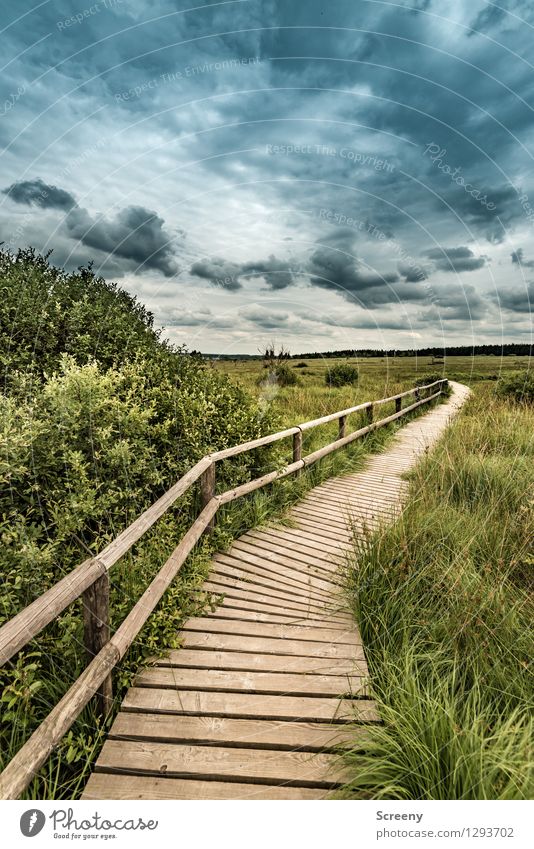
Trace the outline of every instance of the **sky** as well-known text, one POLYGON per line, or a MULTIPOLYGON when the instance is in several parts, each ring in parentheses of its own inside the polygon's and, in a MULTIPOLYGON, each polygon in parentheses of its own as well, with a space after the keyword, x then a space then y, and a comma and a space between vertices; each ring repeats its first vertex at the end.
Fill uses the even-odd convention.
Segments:
POLYGON ((413 0, 229 0, 203 3, 193 0, 71 0, 3 0, 0 27, 0 240, 11 250, 31 245, 68 271, 93 261, 95 271, 137 295, 172 342, 205 352, 227 354, 256 353, 272 342, 295 353, 350 348, 409 348, 531 341, 534 297, 534 64, 534 5, 527 0, 501 2, 413 0))

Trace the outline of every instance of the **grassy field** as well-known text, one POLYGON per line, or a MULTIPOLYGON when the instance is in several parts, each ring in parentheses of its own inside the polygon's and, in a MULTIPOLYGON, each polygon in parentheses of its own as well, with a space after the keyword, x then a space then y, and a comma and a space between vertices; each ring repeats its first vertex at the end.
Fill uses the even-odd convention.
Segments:
POLYGON ((366 754, 349 757, 355 779, 345 792, 357 796, 362 792, 374 798, 419 799, 528 799, 534 792, 534 695, 531 666, 534 644, 531 624, 534 553, 534 491, 532 471, 534 452, 534 408, 497 398, 490 383, 481 384, 433 454, 412 473, 412 497, 399 522, 362 541, 355 552, 349 590, 363 638, 370 669, 372 694, 378 703, 384 725, 373 729, 366 754))
POLYGON ((258 381, 266 371, 261 360, 222 360, 213 362, 211 367, 221 370, 248 390, 265 399, 279 413, 283 426, 288 426, 304 420, 312 419, 361 402, 389 396, 412 386, 416 380, 426 375, 438 375, 473 386, 483 381, 494 381, 507 374, 528 368, 530 358, 510 356, 501 358, 493 356, 477 356, 473 357, 450 357, 443 363, 433 363, 431 357, 366 358, 356 359, 327 359, 289 360, 288 364, 298 375, 299 385, 272 390, 258 385, 258 381), (341 362, 350 362, 358 367, 360 376, 357 385, 333 388, 326 385, 325 377, 329 369, 341 362), (305 363, 306 367, 298 367, 300 363, 305 363))

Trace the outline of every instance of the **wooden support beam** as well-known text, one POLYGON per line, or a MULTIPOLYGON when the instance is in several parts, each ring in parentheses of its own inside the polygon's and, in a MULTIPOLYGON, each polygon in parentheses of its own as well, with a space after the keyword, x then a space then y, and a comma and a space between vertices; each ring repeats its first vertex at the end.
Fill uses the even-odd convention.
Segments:
MULTIPOLYGON (((293 462, 296 463, 302 460, 302 431, 299 429, 293 436, 293 462)), ((296 476, 299 477, 302 473, 302 468, 298 468, 296 472, 296 476)))
POLYGON ((400 413, 402 404, 402 399, 400 398, 396 398, 395 403, 395 411, 400 413))
MULTIPOLYGON (((93 659, 109 641, 110 637, 109 610, 109 576, 106 572, 92 584, 82 595, 84 630, 84 644, 87 654, 89 664, 93 659)), ((107 715, 112 706, 113 700, 112 677, 110 673, 104 680, 96 692, 97 708, 98 714, 103 717, 107 715)))
POLYGON ((373 404, 369 404, 366 411, 367 413, 367 419, 369 424, 373 423, 374 411, 374 406, 373 404))
MULTIPOLYGON (((200 478, 201 500, 201 508, 204 509, 215 496, 215 486, 216 474, 215 469, 216 465, 213 461, 210 466, 204 471, 200 478)), ((210 521, 208 525, 208 530, 214 529, 215 521, 215 515, 210 521)))
POLYGON ((346 417, 347 416, 343 415, 339 417, 339 425, 338 438, 340 439, 345 437, 346 433, 346 417))

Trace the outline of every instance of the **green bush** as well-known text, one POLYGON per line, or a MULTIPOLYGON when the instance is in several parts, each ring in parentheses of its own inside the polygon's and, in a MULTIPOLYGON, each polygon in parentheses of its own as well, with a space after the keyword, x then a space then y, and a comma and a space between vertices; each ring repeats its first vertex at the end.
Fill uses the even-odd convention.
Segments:
POLYGON ((38 255, 33 249, 21 250, 15 255, 0 249, 0 365, 7 378, 16 370, 25 370, 41 376, 58 368, 62 354, 69 353, 79 365, 96 359, 103 367, 111 367, 138 356, 140 352, 153 356, 164 357, 171 347, 161 341, 159 332, 153 329, 153 315, 129 293, 93 273, 90 266, 69 274, 53 266, 46 257, 38 255))
POLYGON ((357 368, 347 363, 342 363, 332 367, 326 372, 325 379, 326 384, 331 387, 340 387, 346 385, 354 385, 358 380, 359 374, 357 368))
POLYGON ((308 364, 305 362, 300 362, 294 365, 294 367, 295 369, 299 369, 308 368, 308 364))
POLYGON ((517 372, 501 380, 497 387, 497 393, 502 397, 508 398, 518 403, 534 404, 534 371, 529 371, 517 372))
POLYGON ((424 375, 416 379, 414 383, 415 386, 423 386, 428 385, 437 381, 445 378, 445 374, 432 374, 424 375))
POLYGON ((258 379, 257 384, 263 386, 273 386, 285 387, 298 385, 299 381, 297 376, 292 370, 290 366, 284 363, 279 363, 275 365, 266 365, 269 370, 267 376, 261 375, 258 379))

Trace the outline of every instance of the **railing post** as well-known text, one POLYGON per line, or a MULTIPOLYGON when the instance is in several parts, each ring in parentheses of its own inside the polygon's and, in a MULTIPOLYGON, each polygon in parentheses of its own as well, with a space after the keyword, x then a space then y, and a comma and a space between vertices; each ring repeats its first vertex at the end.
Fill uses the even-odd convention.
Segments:
POLYGON ((346 433, 346 416, 344 415, 339 417, 339 427, 338 438, 341 439, 345 437, 346 433))
POLYGON ((397 413, 401 411, 402 403, 402 398, 396 398, 395 401, 395 410, 397 413))
MULTIPOLYGON (((293 462, 299 462, 302 458, 302 431, 299 429, 293 436, 293 462)), ((299 477, 302 473, 302 469, 298 469, 295 476, 299 477)))
POLYGON ((367 420, 369 425, 372 424, 374 415, 374 408, 373 404, 369 404, 366 411, 367 415, 367 420))
POLYGON ((420 400, 420 390, 418 387, 416 390, 415 388, 414 394, 415 400, 418 401, 420 400))
MULTIPOLYGON (((84 630, 84 643, 89 663, 109 641, 110 637, 109 610, 109 577, 107 572, 97 578, 91 586, 86 589, 82 595, 84 630)), ((112 706, 113 698, 112 678, 110 673, 95 694, 98 715, 102 717, 107 715, 112 706)))
MULTIPOLYGON (((200 478, 201 502, 201 508, 203 509, 211 500, 215 495, 215 480, 216 474, 215 469, 216 463, 212 462, 205 472, 203 472, 200 478)), ((207 526, 207 529, 213 529, 215 524, 215 517, 213 517, 207 526)))

